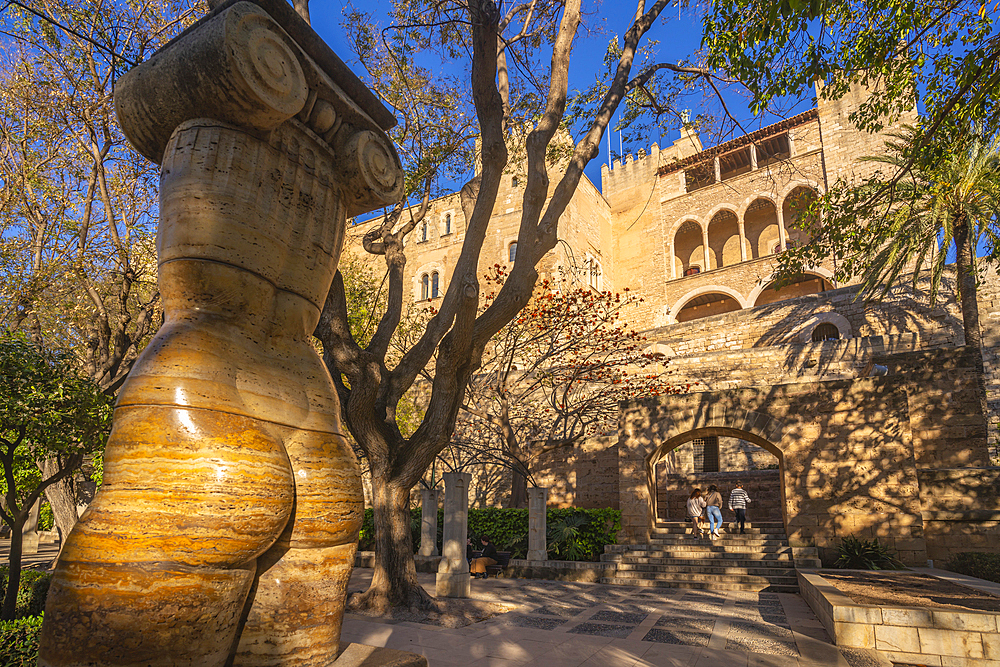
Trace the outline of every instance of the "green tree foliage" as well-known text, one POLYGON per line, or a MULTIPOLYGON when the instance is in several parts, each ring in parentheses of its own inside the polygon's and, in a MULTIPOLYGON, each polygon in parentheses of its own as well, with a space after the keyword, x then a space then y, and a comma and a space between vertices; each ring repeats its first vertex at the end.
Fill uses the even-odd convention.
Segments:
POLYGON ((82 367, 108 393, 118 391, 138 353, 159 324, 154 241, 157 212, 157 168, 130 149, 116 121, 112 94, 116 79, 135 63, 140 62, 197 17, 192 1, 28 0, 32 12, 11 4, 0 15, 4 39, 0 44, 0 327, 29 332, 37 345, 74 351, 82 367))
POLYGON ((863 83, 874 91, 851 118, 860 128, 875 131, 885 127, 888 120, 919 103, 927 120, 928 138, 953 119, 985 122, 988 127, 1000 127, 997 102, 1000 85, 1000 35, 995 31, 996 9, 986 2, 963 0, 864 0, 722 0, 714 2, 704 21, 704 39, 709 65, 724 69, 744 83, 753 95, 755 111, 776 110, 787 99, 799 99, 818 78, 826 83, 820 94, 831 100, 846 95, 852 83, 863 83))
POLYGON ((85 456, 103 448, 110 430, 111 403, 94 382, 75 371, 70 354, 39 349, 23 337, 7 334, 0 338, 0 461, 3 477, 3 506, 0 510, 0 518, 12 530, 9 560, 9 576, 0 619, 11 620, 15 613, 21 561, 21 532, 31 508, 47 487, 66 477, 80 466, 85 456), (56 462, 53 473, 46 475, 38 474, 39 465, 47 460, 56 462))
MULTIPOLYGON (((160 323, 154 242, 157 214, 157 167, 131 150, 116 121, 112 91, 118 76, 164 44, 204 11, 204 5, 190 0, 26 0, 1 12, 0 16, 0 108, 0 328, 28 332, 36 345, 72 351, 80 368, 111 395, 116 394, 137 357, 160 323)), ((48 487, 45 493, 54 511, 56 524, 65 535, 77 521, 76 479, 70 477, 48 487)))

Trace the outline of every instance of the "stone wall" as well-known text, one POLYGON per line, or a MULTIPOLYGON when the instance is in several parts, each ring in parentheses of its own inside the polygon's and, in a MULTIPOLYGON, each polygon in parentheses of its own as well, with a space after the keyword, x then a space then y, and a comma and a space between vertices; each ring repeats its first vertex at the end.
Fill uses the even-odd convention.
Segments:
POLYGON ((922 504, 922 514, 928 546, 928 558, 944 563, 958 552, 974 551, 1000 553, 1000 467, 984 468, 959 468, 919 469, 918 474, 922 504))
POLYGON ((606 508, 619 509, 618 451, 617 436, 606 436, 588 439, 571 448, 559 448, 538 458, 533 475, 538 485, 550 488, 548 504, 551 507, 606 508))
POLYGON ((781 502, 780 474, 778 470, 762 470, 731 473, 703 473, 683 475, 671 475, 661 474, 657 476, 657 519, 663 521, 683 521, 687 519, 686 503, 693 488, 701 488, 704 493, 712 483, 717 485, 723 496, 723 517, 728 522, 736 516, 728 510, 729 494, 735 486, 735 481, 741 481, 752 502, 748 508, 747 514, 749 522, 783 522, 781 502))
MULTIPOLYGON (((866 302, 857 299, 857 287, 849 286, 813 295, 803 296, 753 308, 647 330, 643 334, 667 356, 682 356, 707 352, 800 344, 810 342, 812 330, 819 322, 828 321, 838 326, 842 339, 878 336, 910 341, 913 349, 931 347, 952 347, 964 344, 961 314, 955 298, 954 283, 949 273, 945 278, 936 304, 931 306, 925 290, 928 281, 918 282, 919 293, 903 287, 879 302, 866 302)), ((988 290, 1000 290, 994 275, 983 286, 988 290)))
POLYGON ((772 452, 782 460, 782 501, 789 538, 793 546, 817 546, 825 560, 831 560, 843 536, 877 537, 898 552, 904 563, 922 565, 929 551, 924 532, 918 467, 981 467, 989 463, 981 416, 973 391, 977 351, 960 348, 884 356, 881 361, 890 367, 890 377, 835 381, 821 381, 698 393, 631 402, 623 406, 619 446, 620 488, 624 541, 646 543, 654 518, 654 464, 667 452, 692 438, 713 435, 744 438, 772 452), (927 428, 930 421, 943 425, 939 428, 927 428))
POLYGON ((991 454, 994 465, 1000 465, 1000 281, 994 269, 985 274, 978 287, 978 302, 980 314, 980 322, 983 341, 983 355, 985 386, 987 397, 988 438, 991 446, 991 454))

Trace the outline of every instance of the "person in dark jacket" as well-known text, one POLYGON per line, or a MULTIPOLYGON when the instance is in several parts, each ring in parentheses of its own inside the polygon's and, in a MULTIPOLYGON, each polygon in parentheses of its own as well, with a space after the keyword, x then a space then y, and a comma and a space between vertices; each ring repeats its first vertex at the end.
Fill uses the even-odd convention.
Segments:
POLYGON ((483 546, 482 555, 478 558, 473 559, 470 566, 470 573, 478 578, 486 578, 486 566, 496 564, 497 551, 488 535, 479 537, 483 546))

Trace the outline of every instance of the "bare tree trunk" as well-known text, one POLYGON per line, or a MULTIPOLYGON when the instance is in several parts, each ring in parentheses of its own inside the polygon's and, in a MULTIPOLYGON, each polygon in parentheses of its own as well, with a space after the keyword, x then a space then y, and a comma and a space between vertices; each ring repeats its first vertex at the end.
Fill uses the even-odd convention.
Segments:
MULTIPOLYGON (((45 496, 52 509, 56 526, 60 532, 60 553, 67 537, 79 518, 77 510, 76 499, 71 478, 67 477, 45 489, 45 496)), ((55 476, 60 470, 57 458, 50 458, 39 464, 43 479, 55 476)))
POLYGON ((527 492, 527 479, 525 473, 516 465, 511 467, 512 479, 511 495, 508 505, 509 508, 526 508, 528 503, 527 492))
POLYGON ((373 512, 375 539, 375 559, 373 576, 369 590, 352 596, 349 604, 351 608, 369 610, 380 614, 395 606, 426 609, 433 605, 432 599, 417 581, 410 524, 410 489, 401 484, 381 465, 376 473, 373 469, 373 512))

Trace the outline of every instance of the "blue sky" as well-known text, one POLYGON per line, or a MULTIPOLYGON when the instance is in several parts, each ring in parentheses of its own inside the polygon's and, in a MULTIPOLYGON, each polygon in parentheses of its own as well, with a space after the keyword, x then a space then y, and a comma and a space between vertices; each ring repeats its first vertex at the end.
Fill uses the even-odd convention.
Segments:
MULTIPOLYGON (((611 1, 598 6, 591 2, 585 4, 585 11, 591 12, 587 19, 591 34, 582 28, 577 34, 576 47, 570 63, 570 88, 584 89, 592 82, 595 72, 601 67, 607 43, 612 35, 621 35, 630 26, 635 5, 631 3, 618 3, 611 1)), ((677 5, 665 9, 653 29, 647 34, 647 39, 657 41, 658 60, 675 61, 688 58, 699 49, 702 31, 700 20, 686 8, 679 13, 677 5)), ((328 2, 313 2, 310 8, 313 27, 354 71, 363 78, 363 73, 350 49, 342 26, 344 5, 328 2)), ((588 177, 600 188, 601 165, 608 162, 608 136, 602 142, 600 155, 591 162, 586 171, 588 177)), ((654 142, 670 144, 680 136, 676 126, 662 137, 652 136, 646 141, 623 146, 625 153, 634 153, 654 142)), ((727 104, 741 122, 750 122, 752 118, 744 99, 737 95, 727 95, 727 104)), ((383 16, 389 4, 383 0, 370 0, 359 7, 383 16)), ((619 138, 617 132, 611 131, 612 150, 618 154, 619 138)), ((807 98, 798 105, 797 112, 809 108, 813 103, 807 98)), ((777 117, 764 118, 763 123, 775 122, 777 117)), ((754 126, 759 126, 761 120, 756 120, 754 126)))

